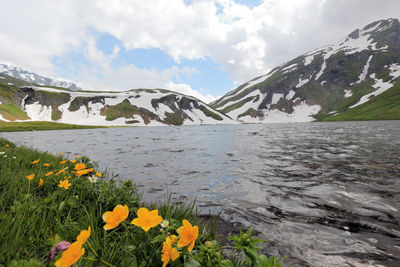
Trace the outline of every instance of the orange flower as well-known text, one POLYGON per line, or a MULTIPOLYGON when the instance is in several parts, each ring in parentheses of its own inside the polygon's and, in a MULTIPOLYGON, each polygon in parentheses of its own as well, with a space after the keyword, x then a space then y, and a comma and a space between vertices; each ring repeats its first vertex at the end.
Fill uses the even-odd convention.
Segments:
POLYGON ((78 171, 79 170, 81 170, 86 169, 86 165, 82 163, 78 163, 76 164, 74 169, 78 171))
POLYGON ((133 220, 132 220, 131 224, 135 225, 142 228, 145 232, 161 223, 163 219, 162 218, 162 217, 158 215, 158 210, 154 210, 150 211, 146 208, 142 207, 137 212, 137 216, 139 217, 133 220))
POLYGON ((39 184, 38 185, 39 187, 43 185, 43 181, 44 182, 42 178, 39 180, 39 184))
POLYGON ((58 153, 59 156, 63 155, 61 154, 63 153, 58 153))
POLYGON ((58 175, 62 173, 65 173, 65 169, 62 169, 55 174, 58 175))
POLYGON ((77 237, 77 242, 80 242, 82 245, 87 241, 91 234, 91 228, 89 225, 88 230, 82 230, 78 236, 77 237))
POLYGON ((6 144, 5 147, 9 147, 9 144, 6 144))
POLYGON ((53 174, 53 171, 51 171, 46 174, 44 175, 47 177, 53 174))
POLYGON ((38 160, 36 160, 30 163, 34 164, 37 164, 40 160, 39 158, 38 160))
POLYGON ((71 185, 68 180, 60 180, 59 185, 58 183, 58 187, 65 188, 63 189, 68 189, 71 185))
POLYGON ((102 177, 102 173, 97 172, 96 175, 98 177, 102 177))
POLYGON ((83 255, 85 253, 85 249, 83 248, 82 247, 82 243, 81 243, 77 241, 77 242, 72 243, 68 249, 64 251, 60 259, 56 261, 55 266, 58 267, 68 267, 72 265, 78 261, 83 255))
POLYGON ((178 241, 178 237, 175 235, 171 235, 170 238, 171 236, 172 244, 174 244, 178 241))
POLYGON ((47 167, 48 167, 52 164, 47 163, 42 164, 47 167))
POLYGON ((91 172, 93 172, 93 168, 89 168, 91 169, 85 169, 76 171, 75 174, 79 177, 83 175, 85 175, 91 172))
POLYGON ((70 160, 71 163, 76 163, 76 162, 75 158, 74 160, 70 160))
POLYGON ((29 180, 33 180, 35 176, 35 174, 30 174, 32 175, 28 175, 25 177, 29 180))
POLYGON ((58 162, 61 164, 64 164, 68 161, 66 160, 58 162))
POLYGON ((186 220, 183 220, 183 226, 179 227, 177 230, 180 236, 180 240, 178 241, 177 246, 180 247, 188 246, 188 251, 191 252, 194 246, 196 240, 198 236, 198 226, 192 226, 190 222, 186 220))
POLYGON ((163 265, 161 266, 165 267, 168 263, 170 260, 174 261, 179 257, 179 253, 176 248, 172 248, 173 241, 172 240, 170 237, 167 237, 165 242, 163 242, 163 245, 161 259, 163 263, 163 265))
POLYGON ((115 227, 119 226, 120 223, 127 219, 129 212, 128 206, 127 205, 121 206, 123 205, 117 205, 113 210, 112 212, 110 211, 105 212, 102 216, 103 219, 106 223, 103 228, 106 230, 114 229, 115 227))
POLYGON ((68 176, 67 179, 70 179, 71 177, 72 176, 68 176))

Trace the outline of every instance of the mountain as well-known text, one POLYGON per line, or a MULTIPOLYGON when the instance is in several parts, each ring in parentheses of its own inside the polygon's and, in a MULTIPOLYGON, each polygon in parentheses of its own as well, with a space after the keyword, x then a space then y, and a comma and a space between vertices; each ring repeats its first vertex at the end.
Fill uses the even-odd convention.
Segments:
POLYGON ((39 85, 44 86, 53 86, 67 88, 73 90, 80 90, 81 88, 74 83, 66 80, 55 79, 47 78, 49 77, 44 77, 32 72, 16 67, 11 66, 4 64, 0 64, 0 73, 9 75, 10 76, 30 83, 39 85))
POLYGON ((141 89, 119 92, 75 91, 63 88, 53 87, 40 87, 33 84, 4 74, 0 74, 0 120, 9 121, 50 121, 82 125, 147 125, 151 126, 172 125, 224 124, 237 123, 225 115, 211 108, 201 101, 195 98, 166 90, 160 89, 151 90, 147 89, 141 89))
POLYGON ((374 22, 360 29, 354 31, 338 43, 317 49, 300 56, 275 68, 267 74, 256 78, 240 86, 209 105, 236 120, 244 122, 303 122, 316 120, 387 119, 400 119, 399 81, 400 73, 400 24, 398 19, 389 19, 374 22), (385 98, 379 95, 385 92, 385 98), (378 97, 382 101, 376 101, 378 97))

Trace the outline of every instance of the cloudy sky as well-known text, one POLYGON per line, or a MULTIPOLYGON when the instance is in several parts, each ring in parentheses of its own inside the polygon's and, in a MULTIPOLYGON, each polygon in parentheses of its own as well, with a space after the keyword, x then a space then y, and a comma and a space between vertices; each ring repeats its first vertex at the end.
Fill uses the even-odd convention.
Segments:
POLYGON ((208 102, 228 92, 239 84, 266 73, 275 66, 313 49, 339 41, 355 29, 379 19, 400 18, 400 0, 187 0, 14 0, 1 2, 2 15, 0 19, 0 62, 11 64, 46 76, 64 78, 77 82, 86 89, 107 90, 127 90, 135 88, 164 88, 195 96, 208 102))

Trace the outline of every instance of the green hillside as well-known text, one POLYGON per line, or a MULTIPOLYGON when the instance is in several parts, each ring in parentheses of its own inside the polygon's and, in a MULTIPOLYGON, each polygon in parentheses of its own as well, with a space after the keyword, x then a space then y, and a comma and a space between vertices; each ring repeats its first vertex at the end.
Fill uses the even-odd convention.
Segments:
POLYGON ((320 118, 319 117, 319 121, 353 121, 376 120, 400 120, 400 82, 385 92, 379 95, 372 98, 368 102, 343 112, 337 115, 332 115, 320 118))

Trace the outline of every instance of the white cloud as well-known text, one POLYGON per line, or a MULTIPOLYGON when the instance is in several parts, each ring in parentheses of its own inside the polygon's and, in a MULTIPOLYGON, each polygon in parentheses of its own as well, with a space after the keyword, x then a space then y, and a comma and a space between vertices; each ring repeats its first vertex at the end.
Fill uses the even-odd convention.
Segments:
POLYGON ((237 85, 257 76, 264 74, 270 69, 305 52, 339 40, 356 28, 382 18, 399 17, 400 0, 388 0, 383 4, 375 0, 265 0, 258 6, 250 7, 227 0, 197 0, 188 5, 182 0, 154 0, 150 1, 132 0, 73 0, 69 1, 55 0, 45 0, 39 1, 21 0, 19 1, 3 1, 2 6, 3 14, 0 18, 0 59, 45 75, 55 74, 51 60, 52 56, 62 56, 69 52, 84 49, 85 54, 95 67, 81 67, 82 73, 77 77, 77 81, 89 86, 113 89, 133 88, 152 85, 158 87, 169 85, 176 90, 190 90, 180 84, 171 83, 171 79, 181 74, 196 73, 193 69, 180 70, 174 67, 160 71, 152 69, 140 69, 132 65, 115 68, 108 62, 118 56, 120 47, 115 46, 111 55, 105 55, 96 49, 96 41, 87 35, 87 28, 94 28, 98 31, 109 33, 122 41, 124 49, 145 48, 158 48, 172 56, 176 60, 210 58, 229 73, 237 85))
POLYGON ((177 84, 172 82, 169 82, 164 86, 170 90, 175 91, 182 94, 192 96, 208 104, 216 100, 218 97, 213 96, 208 94, 209 95, 204 95, 199 92, 199 91, 192 89, 189 85, 181 83, 177 84))

